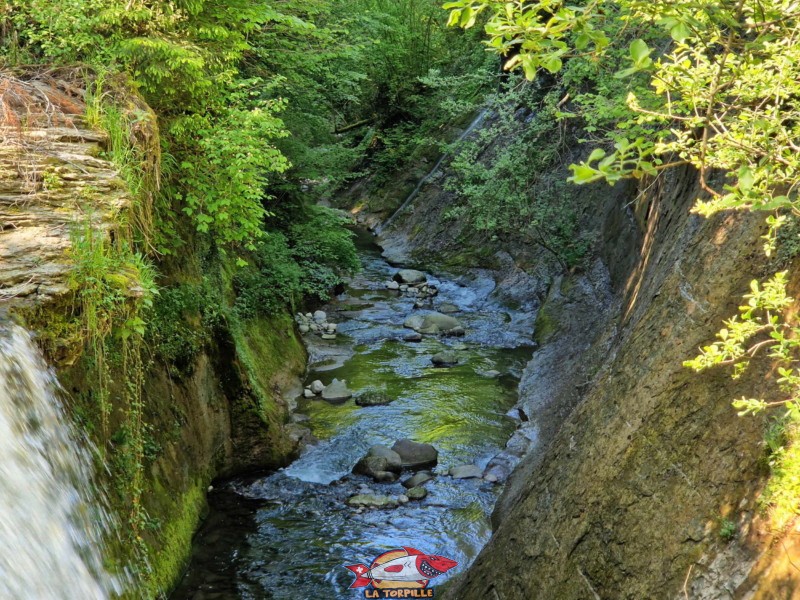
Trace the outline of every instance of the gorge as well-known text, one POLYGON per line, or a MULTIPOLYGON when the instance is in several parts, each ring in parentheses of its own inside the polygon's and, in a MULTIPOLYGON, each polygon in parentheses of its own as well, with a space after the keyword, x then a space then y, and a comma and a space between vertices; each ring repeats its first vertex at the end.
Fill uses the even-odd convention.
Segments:
POLYGON ((427 557, 427 591, 446 599, 791 599, 800 596, 797 379, 795 375, 798 237, 793 138, 797 121, 792 37, 798 11, 778 2, 737 4, 602 2, 574 7, 457 0, 442 7, 428 0, 192 1, 34 3, 12 0, 0 8, 0 216, 0 540, 0 597, 15 598, 261 599, 367 597, 350 569, 386 554, 427 557), (512 72, 499 74, 485 39, 512 72))

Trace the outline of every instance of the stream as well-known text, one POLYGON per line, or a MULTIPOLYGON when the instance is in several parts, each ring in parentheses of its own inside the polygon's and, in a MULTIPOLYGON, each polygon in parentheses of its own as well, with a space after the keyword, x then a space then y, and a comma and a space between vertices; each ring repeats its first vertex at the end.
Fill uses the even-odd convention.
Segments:
POLYGON ((336 340, 323 340, 311 333, 305 336, 311 357, 306 384, 318 379, 327 385, 335 378, 344 379, 356 396, 365 390, 380 389, 395 400, 388 405, 360 407, 351 399, 337 405, 318 398, 299 398, 295 419, 304 421, 319 442, 308 446, 291 466, 264 477, 231 480, 209 494, 211 513, 196 538, 189 569, 172 600, 364 598, 364 589, 348 589, 355 576, 342 565, 369 564, 376 555, 405 545, 455 560, 459 565, 433 582, 434 588, 465 569, 489 539, 491 531, 488 517, 502 487, 482 479, 455 479, 446 474, 451 466, 474 463, 482 468, 501 451, 518 425, 511 410, 517 399, 517 382, 532 351, 532 315, 508 309, 493 298, 495 284, 488 272, 474 271, 464 276, 427 276, 440 292, 421 309, 415 308, 415 298, 386 289, 385 283, 398 271, 384 260, 369 234, 360 232, 358 242, 363 270, 349 281, 345 291, 324 307, 330 321, 339 325, 336 340), (425 484, 427 497, 391 509, 353 508, 345 503, 353 494, 370 493, 398 497, 407 490, 399 483, 376 483, 370 478, 350 474, 354 464, 375 444, 390 446, 401 437, 432 444, 439 452, 435 478, 425 484), (420 343, 402 339, 412 331, 402 326, 408 315, 446 307, 467 329, 464 337, 425 336, 420 343), (449 368, 433 368, 430 356, 445 349, 457 351, 460 364, 449 368))

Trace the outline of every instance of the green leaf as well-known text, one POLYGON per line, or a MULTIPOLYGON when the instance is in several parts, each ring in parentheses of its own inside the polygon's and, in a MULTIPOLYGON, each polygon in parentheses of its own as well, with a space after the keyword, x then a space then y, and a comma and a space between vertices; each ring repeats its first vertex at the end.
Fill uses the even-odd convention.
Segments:
POLYGON ((577 184, 583 184, 592 182, 600 178, 601 174, 594 169, 585 164, 574 164, 569 167, 573 172, 573 176, 567 179, 577 184))
POLYGON ((551 73, 556 73, 560 71, 562 67, 562 60, 558 57, 552 56, 547 58, 542 62, 542 66, 551 73))
POLYGON ((690 28, 683 22, 679 22, 670 28, 670 36, 676 41, 681 42, 686 39, 692 36, 692 32, 690 28))
POLYGON ((461 10, 453 10, 450 14, 447 24, 450 27, 458 25, 461 17, 461 10))
POLYGON ((537 70, 533 60, 530 55, 524 55, 521 60, 526 79, 531 80, 535 79, 537 70))
POLYGON ((602 159, 606 156, 606 151, 602 148, 595 148, 588 157, 586 162, 589 163, 602 159))
POLYGON ((637 67, 641 67, 646 64, 645 60, 649 58, 649 55, 652 51, 642 39, 635 39, 630 46, 630 55, 634 63, 637 67))

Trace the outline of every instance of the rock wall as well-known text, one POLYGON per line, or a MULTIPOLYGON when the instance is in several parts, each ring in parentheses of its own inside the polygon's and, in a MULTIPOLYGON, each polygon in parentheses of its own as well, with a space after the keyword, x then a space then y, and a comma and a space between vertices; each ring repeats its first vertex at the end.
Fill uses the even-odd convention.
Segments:
POLYGON ((0 79, 0 227, 0 301, 7 305, 52 300, 68 292, 66 281, 70 267, 67 254, 70 244, 70 228, 88 220, 98 229, 108 230, 116 226, 120 214, 131 205, 132 200, 112 163, 100 157, 107 136, 86 126, 83 116, 82 90, 65 81, 50 78, 20 80, 4 74, 0 79))
MULTIPOLYGON (((474 262, 494 267, 500 293, 517 303, 527 302, 536 313, 536 337, 539 345, 520 382, 520 407, 527 418, 496 463, 507 468, 517 465, 493 514, 494 535, 468 572, 447 587, 445 597, 455 600, 704 598, 794 598, 800 595, 796 536, 773 537, 755 503, 765 479, 762 418, 739 418, 729 404, 732 397, 775 394, 773 378, 765 365, 753 364, 745 377, 734 383, 723 369, 698 375, 683 366, 735 311, 751 280, 770 274, 761 252, 762 218, 758 215, 724 214, 708 220, 689 214, 699 189, 692 171, 674 171, 640 187, 599 185, 568 192, 593 197, 581 221, 597 242, 584 267, 566 272, 541 250, 508 240, 490 240, 442 217, 454 199, 436 182, 427 186, 405 218, 385 234, 388 255, 398 261, 424 263, 425 256, 466 254, 474 262), (737 523, 738 534, 732 542, 719 533, 723 518, 737 523)), ((577 149, 565 158, 565 165, 579 157, 577 149)))
MULTIPOLYGON (((124 460, 124 381, 119 362, 109 357, 112 409, 106 433, 99 428, 96 385, 83 348, 74 285, 71 281, 70 229, 91 226, 103 236, 114 236, 129 218, 134 200, 112 162, 104 158, 108 136, 85 125, 82 79, 47 75, 11 76, 0 76, 0 285, 0 313, 7 312, 33 329, 64 386, 65 400, 85 436, 105 451, 108 464, 98 465, 98 477, 124 529, 131 506, 124 505, 125 469, 114 461, 124 460)), ((221 317, 212 325, 204 324, 197 311, 187 310, 174 317, 186 321, 186 328, 204 340, 190 362, 178 368, 159 358, 152 348, 147 348, 143 395, 146 453, 142 500, 149 524, 142 533, 148 564, 130 598, 160 598, 173 587, 189 559, 191 539, 206 508, 206 491, 214 478, 255 470, 270 469, 285 465, 296 451, 302 431, 287 423, 288 407, 283 394, 305 369, 305 353, 289 315, 232 324, 221 317)), ((178 265, 162 264, 160 285, 179 285, 213 275, 219 298, 232 297, 230 268, 220 260, 200 262, 201 251, 188 242, 178 265)), ((122 568, 133 559, 133 545, 111 541, 108 560, 122 568)), ((155 117, 134 94, 131 100, 151 122, 151 132, 157 132, 155 117)))

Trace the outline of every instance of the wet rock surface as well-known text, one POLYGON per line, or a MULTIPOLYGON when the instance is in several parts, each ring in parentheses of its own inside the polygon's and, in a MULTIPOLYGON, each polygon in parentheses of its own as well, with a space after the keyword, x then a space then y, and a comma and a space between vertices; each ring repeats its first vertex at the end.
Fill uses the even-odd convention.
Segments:
POLYGON ((488 517, 500 487, 447 477, 448 466, 473 463, 483 468, 501 451, 518 424, 506 414, 516 401, 517 379, 532 350, 532 314, 513 312, 493 300, 494 283, 487 277, 467 278, 460 282, 424 274, 429 293, 458 307, 458 322, 465 332, 462 338, 420 334, 412 344, 404 340, 410 330, 402 326, 407 317, 432 313, 431 297, 421 298, 421 288, 408 284, 405 292, 390 289, 386 283, 397 272, 370 249, 364 254, 364 268, 341 297, 322 309, 328 323, 337 323, 336 339, 327 340, 318 335, 304 335, 309 352, 308 390, 314 393, 322 383, 342 382, 354 397, 340 402, 320 401, 320 396, 298 399, 299 410, 311 417, 305 422, 319 442, 308 446, 298 460, 282 471, 266 477, 232 482, 213 494, 252 501, 244 525, 226 531, 222 525, 203 531, 198 539, 195 562, 174 599, 197 597, 197 593, 224 593, 229 598, 357 598, 349 588, 353 577, 340 565, 373 558, 381 549, 414 542, 419 549, 448 556, 465 566, 490 535, 488 517), (455 351, 465 360, 448 369, 436 369, 429 360, 436 352, 455 351), (367 408, 360 405, 369 397, 382 401, 367 408), (422 298, 425 309, 414 308, 422 298))
POLYGON ((333 381, 322 390, 321 395, 322 399, 332 402, 344 402, 353 396, 353 392, 347 387, 346 381, 343 380, 333 379, 333 381))
POLYGON ((407 439, 397 440, 391 449, 400 456, 402 463, 402 467, 408 469, 419 469, 427 467, 435 467, 438 461, 438 451, 430 444, 416 442, 407 439))

